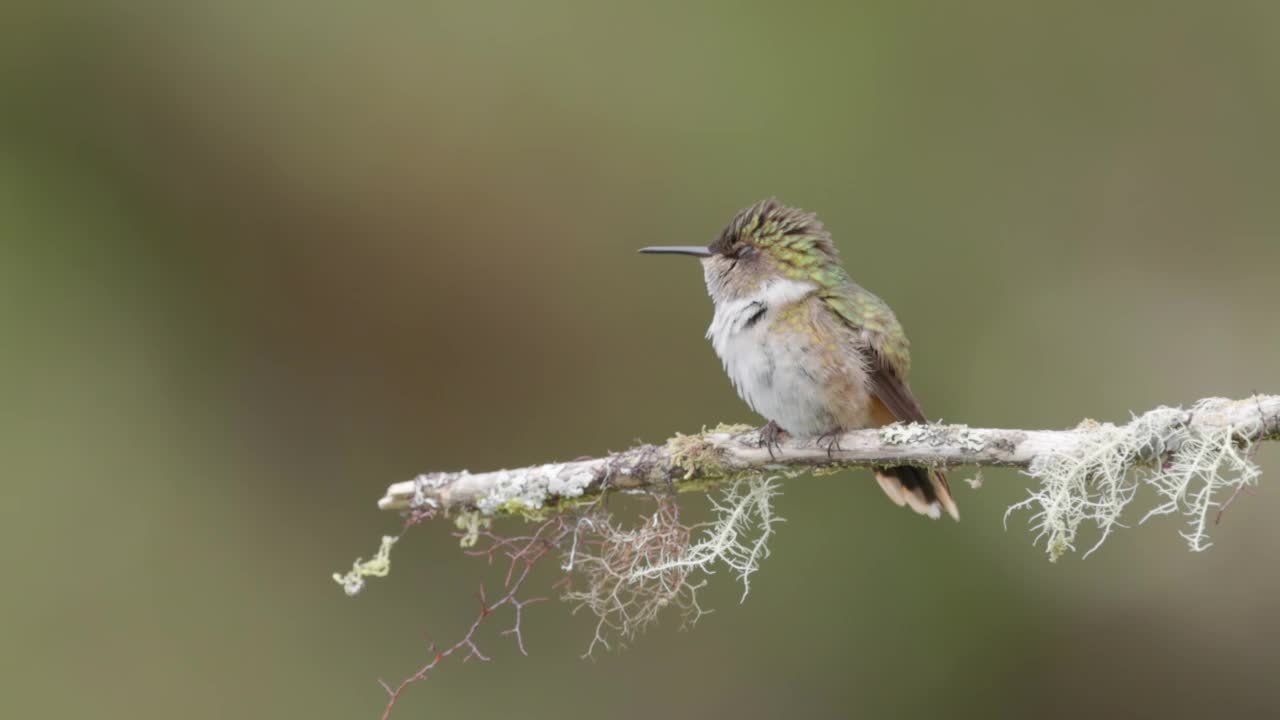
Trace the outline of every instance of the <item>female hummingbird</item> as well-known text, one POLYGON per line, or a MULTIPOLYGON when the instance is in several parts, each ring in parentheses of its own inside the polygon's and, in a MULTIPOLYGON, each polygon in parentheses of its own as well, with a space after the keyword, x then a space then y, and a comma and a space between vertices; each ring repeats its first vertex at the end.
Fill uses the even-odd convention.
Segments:
MULTIPOLYGON (((782 433, 829 442, 829 450, 845 430, 884 426, 896 421, 924 423, 927 419, 907 384, 910 361, 907 337, 890 308, 883 300, 853 282, 843 267, 830 235, 814 214, 767 199, 741 211, 709 246, 644 247, 640 252, 694 255, 700 258, 715 313, 707 335, 742 399, 769 422, 761 432, 761 442, 772 451, 782 433)), ((875 467, 875 478, 892 501, 935 519, 945 510, 956 521, 960 518, 943 472, 913 466, 875 467)))

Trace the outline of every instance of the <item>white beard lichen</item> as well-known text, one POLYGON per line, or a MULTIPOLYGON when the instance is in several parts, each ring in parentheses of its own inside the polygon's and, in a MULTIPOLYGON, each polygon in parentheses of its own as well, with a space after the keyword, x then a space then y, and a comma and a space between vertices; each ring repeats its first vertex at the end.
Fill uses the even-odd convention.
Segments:
POLYGON ((631 571, 632 580, 658 576, 674 569, 695 570, 710 573, 716 564, 723 564, 735 573, 743 586, 742 600, 746 600, 750 587, 750 576, 759 568, 759 562, 770 554, 767 544, 774 530, 773 525, 782 520, 773 514, 771 500, 780 493, 772 478, 749 478, 732 481, 720 497, 711 501, 717 518, 708 524, 701 538, 676 555, 638 566, 631 571))
POLYGON ((581 547, 576 530, 562 569, 575 572, 581 581, 566 592, 563 598, 597 617, 596 631, 586 654, 591 655, 598 646, 609 649, 615 641, 625 644, 654 623, 664 610, 674 607, 686 626, 694 624, 705 611, 699 603, 699 593, 718 566, 729 567, 743 584, 743 601, 748 593, 750 577, 769 553, 767 544, 779 519, 770 505, 779 490, 773 478, 745 477, 730 481, 719 498, 712 501, 715 519, 690 527, 679 520, 679 507, 672 497, 655 496, 659 507, 641 523, 629 528, 616 525, 606 514, 581 518, 578 528, 587 536, 581 547))
POLYGON ((1054 562, 1066 552, 1075 550, 1077 531, 1082 523, 1094 523, 1101 535, 1084 556, 1096 550, 1115 529, 1125 527, 1120 518, 1143 486, 1153 489, 1160 502, 1145 513, 1139 524, 1156 515, 1183 514, 1190 528, 1180 533, 1193 551, 1201 551, 1211 546, 1207 535, 1210 511, 1224 506, 1236 491, 1255 484, 1262 471, 1252 460, 1253 443, 1243 439, 1255 435, 1262 417, 1242 423, 1208 428, 1193 426, 1189 420, 1202 413, 1218 413, 1234 401, 1216 398, 1199 401, 1190 410, 1162 407, 1140 415, 1124 426, 1086 421, 1077 429, 1086 432, 1082 441, 1072 447, 1048 451, 1034 460, 1025 474, 1040 481, 1040 488, 1029 491, 1029 497, 1009 508, 1004 517, 1021 510, 1035 511, 1029 521, 1037 532, 1036 540, 1045 539, 1049 559, 1054 562))

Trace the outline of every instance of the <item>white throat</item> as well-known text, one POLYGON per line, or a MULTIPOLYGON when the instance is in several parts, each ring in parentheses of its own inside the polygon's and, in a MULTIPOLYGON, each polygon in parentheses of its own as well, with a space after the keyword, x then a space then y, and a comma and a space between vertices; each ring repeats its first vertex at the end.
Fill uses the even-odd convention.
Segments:
POLYGON ((764 331, 772 313, 781 307, 801 299, 818 289, 814 283, 778 277, 767 282, 755 292, 747 296, 715 303, 715 311, 713 320, 707 332, 707 337, 723 361, 731 354, 730 343, 736 336, 764 331))

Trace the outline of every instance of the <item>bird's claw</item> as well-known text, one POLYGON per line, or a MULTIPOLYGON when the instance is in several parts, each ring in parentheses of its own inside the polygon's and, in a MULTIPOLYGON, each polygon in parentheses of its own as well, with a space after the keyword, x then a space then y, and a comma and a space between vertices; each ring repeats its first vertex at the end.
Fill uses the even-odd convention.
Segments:
POLYGON ((761 429, 759 440, 760 444, 768 451, 771 459, 776 459, 774 448, 781 450, 781 441, 782 437, 786 432, 774 421, 770 421, 761 429))
POLYGON ((833 458, 834 452, 841 450, 840 441, 843 434, 843 430, 837 429, 819 436, 817 443, 820 447, 825 445, 829 459, 833 458))

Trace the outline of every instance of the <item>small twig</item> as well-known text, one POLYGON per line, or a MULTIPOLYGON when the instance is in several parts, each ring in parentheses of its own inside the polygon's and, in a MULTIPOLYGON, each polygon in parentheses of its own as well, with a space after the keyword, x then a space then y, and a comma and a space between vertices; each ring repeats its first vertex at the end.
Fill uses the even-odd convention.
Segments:
POLYGON ((555 549, 571 531, 571 523, 560 515, 547 520, 538 527, 532 535, 521 538, 500 538, 487 532, 482 534, 495 542, 492 547, 474 554, 487 555, 491 561, 496 554, 505 553, 510 562, 502 596, 490 603, 483 585, 478 588, 477 597, 480 607, 476 617, 464 636, 446 649, 440 651, 434 642, 428 640, 428 650, 431 660, 416 672, 403 680, 394 688, 384 681, 378 680, 389 696, 381 718, 387 720, 407 688, 426 679, 437 666, 454 654, 465 649, 464 662, 474 659, 485 662, 491 659, 481 651, 476 639, 476 634, 486 620, 504 606, 513 607, 515 615, 513 625, 502 632, 502 636, 515 636, 517 648, 524 655, 528 655, 522 633, 523 613, 525 606, 547 599, 543 597, 521 599, 517 596, 538 561, 555 549))

